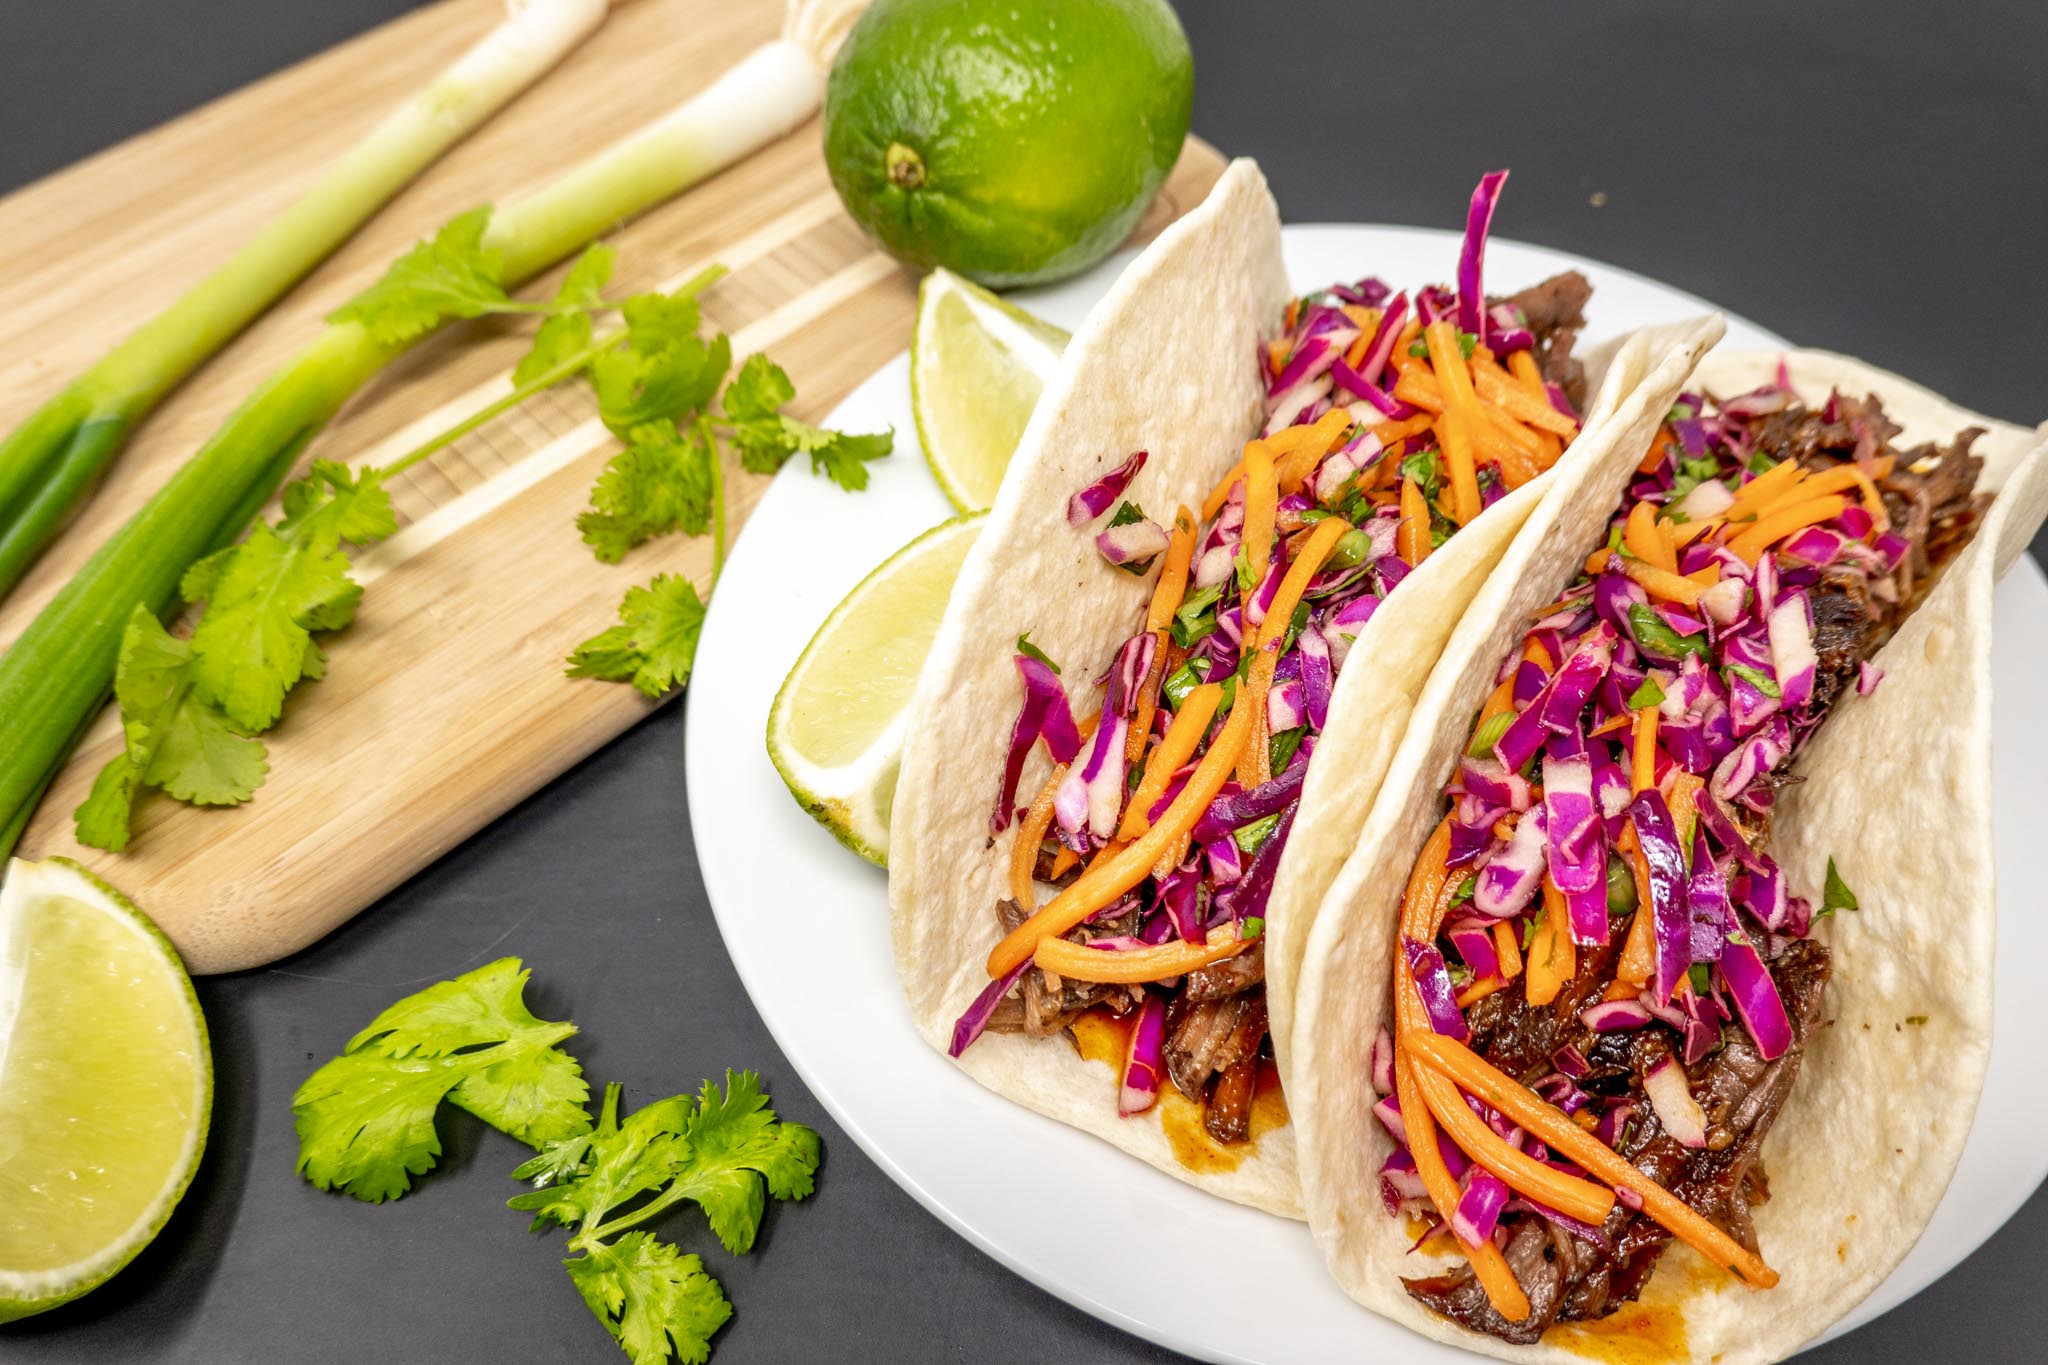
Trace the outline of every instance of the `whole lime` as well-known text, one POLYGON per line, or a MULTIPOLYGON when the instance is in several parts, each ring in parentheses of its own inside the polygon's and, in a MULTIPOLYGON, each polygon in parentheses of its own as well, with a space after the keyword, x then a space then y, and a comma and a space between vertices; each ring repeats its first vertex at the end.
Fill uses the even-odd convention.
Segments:
POLYGON ((1180 152, 1191 116, 1192 60, 1184 32, 1167 0, 876 0, 853 28, 833 64, 825 96, 825 155, 834 186, 851 215, 880 247, 916 269, 944 266, 994 288, 1047 281, 1080 271, 1115 248, 1150 204, 1180 152))

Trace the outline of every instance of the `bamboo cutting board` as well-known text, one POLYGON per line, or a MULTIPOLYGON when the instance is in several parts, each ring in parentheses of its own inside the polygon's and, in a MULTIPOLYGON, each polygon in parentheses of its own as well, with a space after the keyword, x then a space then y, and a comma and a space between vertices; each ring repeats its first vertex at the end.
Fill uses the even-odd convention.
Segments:
MULTIPOLYGON (((55 783, 21 843, 21 856, 72 855, 136 898, 199 972, 229 971, 270 962, 317 939, 652 709, 631 687, 564 679, 561 661, 577 642, 609 624, 623 591, 664 571, 708 578, 710 541, 668 536, 607 567, 582 545, 572 522, 613 446, 584 390, 568 387, 525 404, 395 483, 401 532, 358 560, 367 590, 356 625, 331 639, 330 676, 296 692, 268 743, 271 773, 252 804, 204 811, 152 794, 138 806, 135 842, 118 857, 76 845, 70 815, 121 740, 111 708, 55 783)), ((492 25, 502 0, 445 0, 0 200, 0 234, 11 268, 0 280, 0 427, 10 427, 64 380, 224 257, 395 103, 492 25)), ((779 29, 777 0, 643 0, 620 8, 581 49, 416 184, 154 415, 73 527, 0 611, 2 644, 261 379, 397 253, 455 212, 543 183, 706 83, 779 29)), ((869 247, 837 204, 824 172, 816 122, 617 233, 621 291, 673 285, 715 260, 733 272, 703 298, 707 324, 732 334, 735 357, 767 349, 798 385, 797 414, 815 420, 908 342, 916 281, 869 247)), ((316 443, 313 453, 354 463, 386 461, 499 395, 527 339, 520 329, 476 323, 433 339, 381 376, 316 443)), ((1224 163, 1193 139, 1138 236, 1149 236, 1205 194, 1224 163)), ((728 463, 730 518, 737 529, 765 484, 728 463)))

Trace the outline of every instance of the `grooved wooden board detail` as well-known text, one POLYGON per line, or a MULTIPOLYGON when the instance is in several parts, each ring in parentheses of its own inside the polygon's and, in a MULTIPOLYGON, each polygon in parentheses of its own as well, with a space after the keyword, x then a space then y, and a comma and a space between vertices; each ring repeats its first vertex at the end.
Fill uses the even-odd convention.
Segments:
MULTIPOLYGON (((76 845, 70 815, 121 740, 110 708, 54 785, 20 845, 21 856, 72 855, 128 892, 162 925, 196 972, 228 971, 267 963, 317 939, 642 716, 654 705, 627 687, 564 679, 561 660, 579 640, 608 624, 625 588, 666 571, 708 577, 710 541, 665 537, 610 567, 595 561, 572 523, 612 446, 585 391, 567 386, 494 421, 397 481, 400 534, 361 557, 359 577, 371 583, 355 626, 329 639, 330 676, 297 692, 268 743, 271 774, 250 805, 203 811, 152 795, 140 805, 132 848, 118 857, 76 845)), ((231 251, 386 110, 492 25, 501 0, 445 0, 0 200, 0 236, 13 266, 0 280, 0 424, 11 425, 71 374, 231 251)), ((415 184, 152 417, 78 521, 0 612, 1 644, 291 350, 405 246, 457 211, 543 183, 701 86, 778 30, 782 6, 772 0, 640 0, 621 7, 579 51, 415 184)), ((617 233, 621 290, 676 284, 713 260, 733 271, 703 297, 707 322, 732 334, 736 356, 768 349, 798 385, 797 414, 814 420, 908 342, 916 281, 870 247, 840 209, 824 173, 815 122, 617 233)), ((485 322, 455 328, 399 361, 340 416, 312 453, 355 463, 385 461, 503 392, 524 330, 485 322)), ((1146 238, 1205 194, 1224 162, 1194 139, 1137 235, 1146 238)), ((737 530, 765 485, 728 462, 729 512, 737 530)))

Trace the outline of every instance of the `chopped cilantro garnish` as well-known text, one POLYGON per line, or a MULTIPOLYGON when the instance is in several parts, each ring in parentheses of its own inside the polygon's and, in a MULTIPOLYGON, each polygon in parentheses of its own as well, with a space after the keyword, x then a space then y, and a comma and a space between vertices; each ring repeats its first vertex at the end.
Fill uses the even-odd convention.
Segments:
POLYGON ((1839 873, 1834 858, 1830 856, 1827 865, 1821 906, 1815 917, 1822 917, 1841 911, 1855 912, 1859 909, 1859 899, 1846 884, 1839 873))
POLYGON ((1640 710, 1661 705, 1665 695, 1653 676, 1646 676, 1644 680, 1630 695, 1627 700, 1627 705, 1630 710, 1640 710))
POLYGON ((1032 642, 1027 631, 1019 636, 1017 642, 1017 652, 1035 660, 1049 668, 1056 675, 1062 674, 1062 669, 1046 653, 1032 642))

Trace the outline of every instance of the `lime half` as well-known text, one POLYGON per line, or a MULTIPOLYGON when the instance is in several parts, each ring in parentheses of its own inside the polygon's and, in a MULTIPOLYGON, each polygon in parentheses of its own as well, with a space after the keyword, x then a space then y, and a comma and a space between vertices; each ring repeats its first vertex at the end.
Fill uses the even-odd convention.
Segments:
POLYGON ((1057 363, 1070 335, 949 271, 939 268, 922 280, 912 344, 911 387, 915 422, 926 459, 948 500, 962 512, 989 508, 1043 386, 1057 363))
POLYGON ((982 515, 974 512, 927 531, 881 564, 834 609, 806 647, 777 694, 768 721, 767 746, 773 762, 799 804, 849 848, 877 864, 886 864, 888 821, 904 739, 905 712, 965 555, 981 530, 982 515))
POLYGON ((108 1279, 150 1242, 186 1190, 203 1150, 213 1088, 206 1028, 190 981, 170 944, 130 902, 72 861, 54 859, 40 863, 11 862, 0 890, 0 1323, 26 1317, 77 1298, 108 1279))

